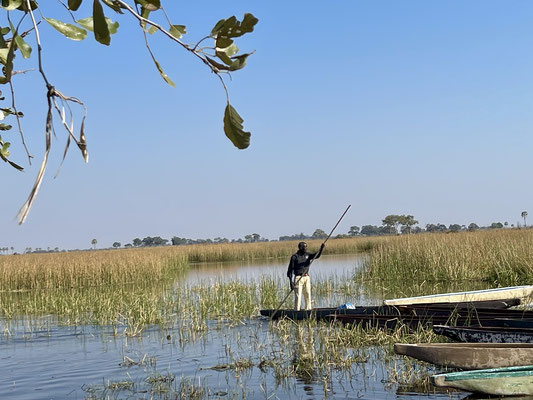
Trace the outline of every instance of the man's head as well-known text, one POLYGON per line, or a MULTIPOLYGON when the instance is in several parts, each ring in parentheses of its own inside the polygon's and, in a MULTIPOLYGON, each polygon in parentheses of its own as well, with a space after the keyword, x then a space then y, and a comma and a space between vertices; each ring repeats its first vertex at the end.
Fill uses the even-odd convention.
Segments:
POLYGON ((305 242, 300 242, 298 245, 298 250, 301 251, 306 251, 307 247, 307 243, 305 242))

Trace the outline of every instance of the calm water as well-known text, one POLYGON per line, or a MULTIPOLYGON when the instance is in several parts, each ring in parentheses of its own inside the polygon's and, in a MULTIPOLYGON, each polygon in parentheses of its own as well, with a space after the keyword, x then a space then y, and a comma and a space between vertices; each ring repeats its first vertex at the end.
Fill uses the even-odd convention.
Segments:
MULTIPOLYGON (((217 263, 208 263, 198 264, 190 270, 186 278, 188 283, 195 283, 218 280, 228 281, 232 280, 249 281, 257 281, 263 276, 279 277, 288 280, 286 277, 288 262, 280 262, 280 260, 268 260, 257 262, 239 262, 217 263)), ((357 268, 361 266, 364 260, 363 256, 345 255, 332 255, 330 256, 323 256, 312 264, 310 271, 313 279, 319 279, 332 276, 352 276, 357 268)))
MULTIPOLYGON (((387 382, 387 366, 378 358, 379 350, 367 349, 367 361, 356 364, 348 371, 334 371, 328 380, 314 374, 277 380, 273 368, 259 368, 259 359, 272 357, 270 343, 272 339, 269 321, 258 317, 235 326, 214 323, 205 334, 182 340, 178 329, 147 328, 141 337, 129 338, 120 334, 115 336, 111 328, 101 327, 67 327, 55 325, 53 316, 43 316, 40 330, 28 331, 23 319, 10 324, 10 334, 0 335, 0 399, 161 399, 194 398, 193 387, 204 389, 204 399, 357 399, 417 399, 447 399, 451 396, 446 393, 419 394, 387 382), (256 366, 238 371, 219 367, 251 358, 256 366)), ((219 280, 253 281, 266 274, 286 280, 286 262, 273 261, 254 264, 204 264, 193 267, 185 280, 190 285, 219 280)), ((350 277, 363 260, 354 256, 324 256, 313 265, 312 276, 316 281, 333 276, 339 278, 350 277)), ((313 341, 313 332, 304 333, 308 341, 313 341)), ((451 398, 464 398, 467 393, 457 393, 451 398)), ((310 355, 302 351, 294 353, 304 358, 310 355)), ((373 300, 359 297, 358 302, 373 300)), ((298 338, 294 338, 294 346, 298 345, 298 338)))

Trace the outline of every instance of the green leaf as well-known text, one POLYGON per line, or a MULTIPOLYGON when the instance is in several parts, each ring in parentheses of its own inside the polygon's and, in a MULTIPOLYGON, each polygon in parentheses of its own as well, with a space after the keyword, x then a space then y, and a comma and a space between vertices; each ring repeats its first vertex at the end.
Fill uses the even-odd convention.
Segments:
POLYGON ((111 39, 110 34, 102 6, 99 0, 94 0, 93 5, 94 32, 95 39, 99 42, 105 45, 110 45, 111 39))
POLYGON ((87 32, 83 29, 75 25, 66 23, 52 18, 44 18, 44 20, 50 24, 54 28, 68 38, 76 41, 80 41, 86 38, 87 32))
POLYGON ((112 0, 102 0, 104 4, 105 4, 116 12, 120 14, 123 14, 123 12, 121 9, 121 5, 117 3, 116 3, 112 0))
POLYGON ((14 32, 14 41, 17 47, 20 51, 24 59, 25 58, 30 58, 32 48, 25 42, 21 36, 20 37, 11 22, 10 23, 11 31, 14 32))
POLYGON ((234 43, 229 46, 225 48, 221 49, 217 49, 217 50, 222 51, 228 56, 231 57, 238 53, 239 49, 234 43))
POLYGON ((246 61, 248 57, 251 53, 247 53, 237 56, 233 57, 233 62, 230 66, 228 70, 233 71, 241 69, 246 65, 246 61))
MULTIPOLYGON (((80 19, 76 21, 77 23, 85 28, 90 31, 94 31, 93 25, 94 23, 93 17, 87 17, 89 18, 80 19)), ((118 31, 119 24, 118 22, 114 22, 110 19, 106 17, 106 21, 108 28, 110 34, 114 34, 118 31)))
POLYGON ((26 42, 24 40, 21 36, 17 35, 16 37, 15 35, 15 42, 21 53, 24 59, 25 58, 30 58, 32 49, 30 45, 26 42))
POLYGON ((218 69, 221 70, 229 70, 229 67, 226 65, 218 63, 217 61, 207 56, 206 57, 207 61, 213 66, 218 69))
POLYGON ((6 131, 12 129, 12 126, 10 125, 5 124, 1 123, 0 124, 0 130, 2 131, 6 131))
POLYGON ((3 70, 4 76, 0 76, 0 84, 5 84, 10 82, 12 75, 15 44, 14 45, 13 40, 10 44, 9 49, 0 49, 0 60, 4 66, 3 70), (7 52, 3 51, 7 50, 7 52))
MULTIPOLYGON (((5 49, 8 47, 7 43, 3 35, 5 34, 1 32, 3 30, 0 30, 0 48, 5 49)), ((8 28, 7 28, 8 30, 10 29, 8 28)))
POLYGON ((216 51, 215 53, 217 57, 227 65, 231 65, 233 62, 231 59, 225 52, 221 51, 216 51))
POLYGON ((10 154, 9 150, 10 144, 9 142, 5 142, 2 147, 1 149, 0 147, 0 152, 3 156, 7 158, 10 154))
POLYGON ((2 8, 3 8, 10 11, 16 9, 22 5, 23 0, 2 0, 2 8))
POLYGON ((226 48, 232 45, 233 44, 233 40, 225 36, 218 36, 215 42, 216 49, 217 48, 226 48))
POLYGON ((0 159, 1 159, 20 171, 24 170, 23 169, 22 167, 15 163, 7 159, 9 158, 6 157, 9 157, 10 153, 8 149, 11 143, 7 142, 3 143, 0 137, 0 159))
POLYGON ((4 65, 7 63, 7 58, 11 49, 10 47, 8 48, 0 48, 0 63, 4 65))
POLYGON ((221 19, 216 23, 211 32, 211 36, 216 36, 220 30, 221 30, 223 26, 226 21, 226 19, 221 19))
MULTIPOLYGON (((27 2, 23 0, 21 4, 17 9, 23 11, 28 12, 27 2)), ((32 0, 30 0, 30 6, 32 11, 36 10, 38 7, 38 5, 36 1, 32 0)))
MULTIPOLYGON (((148 19, 151 11, 144 7, 142 7, 141 10, 141 16, 146 19, 148 19)), ((146 30, 146 24, 144 21, 140 23, 141 27, 145 32, 146 30)))
POLYGON ((135 3, 141 5, 141 6, 149 11, 155 11, 161 8, 160 0, 135 0, 135 3))
POLYGON ((171 25, 170 28, 169 33, 176 38, 181 38, 183 34, 186 34, 186 26, 184 25, 171 25))
POLYGON ((228 103, 225 110, 224 117, 224 130, 226 135, 237 148, 241 149, 245 149, 249 146, 251 134, 243 130, 243 120, 234 108, 228 103))
POLYGON ((68 9, 74 11, 78 10, 83 0, 68 0, 68 9))
POLYGON ((158 61, 153 57, 152 57, 155 64, 159 72, 162 77, 170 86, 175 87, 175 84, 168 76, 164 71, 158 61))
POLYGON ((244 35, 244 34, 253 32, 254 28, 254 27, 258 22, 259 20, 253 14, 249 13, 245 13, 244 16, 240 29, 242 33, 240 34, 244 35))
POLYGON ((23 171, 24 168, 13 162, 9 160, 6 161, 13 167, 20 171, 23 171))
POLYGON ((144 7, 151 11, 155 11, 161 8, 160 0, 147 0, 147 5, 144 7))
MULTIPOLYGON (((218 37, 234 38, 239 37, 245 34, 253 31, 255 25, 257 24, 258 20, 253 14, 245 13, 242 22, 238 21, 235 16, 233 16, 225 20, 221 20, 215 26, 212 31, 212 35, 218 37)), ((216 46, 219 47, 228 47, 226 46, 216 46)))
POLYGON ((215 54, 227 65, 229 66, 233 64, 233 60, 230 58, 233 56, 237 53, 239 49, 238 48, 233 42, 231 45, 225 48, 216 48, 215 54))

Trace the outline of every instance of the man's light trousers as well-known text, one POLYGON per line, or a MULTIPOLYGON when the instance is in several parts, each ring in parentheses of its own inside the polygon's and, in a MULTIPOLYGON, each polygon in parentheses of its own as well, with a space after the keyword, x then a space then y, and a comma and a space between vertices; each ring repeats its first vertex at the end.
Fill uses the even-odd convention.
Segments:
POLYGON ((301 309, 302 291, 304 296, 306 306, 306 310, 312 310, 311 299, 311 283, 310 278, 307 274, 303 276, 295 276, 295 286, 294 290, 295 294, 295 305, 294 307, 297 311, 301 309))

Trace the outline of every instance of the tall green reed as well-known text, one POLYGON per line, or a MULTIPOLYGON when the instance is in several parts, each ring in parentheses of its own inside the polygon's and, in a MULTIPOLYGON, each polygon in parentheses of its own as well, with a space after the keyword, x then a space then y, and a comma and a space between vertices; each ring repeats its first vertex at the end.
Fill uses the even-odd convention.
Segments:
POLYGON ((413 283, 463 281, 480 281, 495 285, 513 285, 529 283, 533 280, 533 229, 518 230, 511 229, 443 234, 401 235, 376 245, 370 252, 369 260, 357 277, 360 281, 369 280, 382 280, 385 285, 400 281, 413 283))

